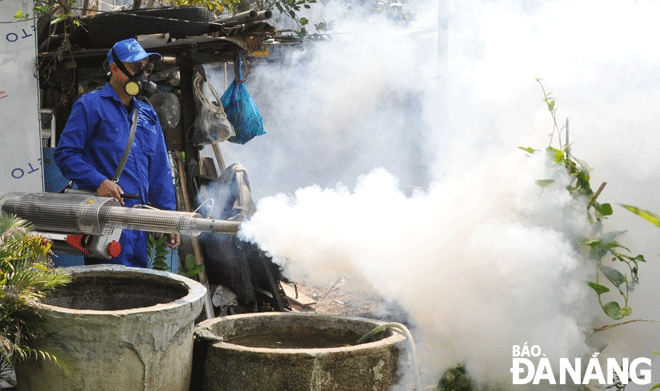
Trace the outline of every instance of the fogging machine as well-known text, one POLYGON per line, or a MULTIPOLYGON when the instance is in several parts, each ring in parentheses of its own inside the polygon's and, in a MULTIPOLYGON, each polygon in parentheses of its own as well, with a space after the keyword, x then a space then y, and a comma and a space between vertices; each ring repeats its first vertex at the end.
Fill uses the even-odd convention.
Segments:
POLYGON ((198 213, 175 211, 167 211, 144 207, 122 207, 116 199, 88 194, 70 193, 22 193, 14 192, 5 194, 0 200, 0 210, 6 213, 10 213, 30 222, 34 227, 34 231, 53 242, 53 251, 66 254, 82 255, 90 257, 107 259, 118 256, 121 252, 121 247, 118 241, 123 229, 127 229, 159 233, 177 233, 196 236, 203 232, 211 232, 229 234, 236 234, 240 226, 240 222, 204 218, 198 213))

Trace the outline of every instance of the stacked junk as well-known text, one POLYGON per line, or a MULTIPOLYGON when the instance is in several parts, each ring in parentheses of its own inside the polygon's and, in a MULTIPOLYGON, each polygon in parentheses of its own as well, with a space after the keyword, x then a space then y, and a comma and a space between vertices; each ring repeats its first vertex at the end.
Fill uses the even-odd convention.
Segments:
MULTIPOLYGON (((122 229, 134 229, 157 233, 180 233, 191 237, 189 250, 205 268, 198 281, 168 272, 111 265, 70 267, 73 282, 49 294, 41 307, 47 334, 40 347, 59 356, 60 365, 48 360, 25 361, 16 368, 19 390, 233 391, 288 390, 391 390, 401 377, 399 358, 404 341, 413 342, 409 335, 380 321, 357 318, 293 312, 281 287, 281 269, 254 244, 242 241, 236 236, 241 224, 255 212, 248 175, 239 162, 226 167, 218 144, 224 141, 242 144, 264 133, 261 116, 245 86, 242 71, 243 55, 253 43, 245 37, 270 30, 262 22, 271 17, 270 11, 249 11, 224 19, 218 19, 204 6, 119 11, 80 18, 80 26, 69 36, 72 44, 84 50, 77 58, 80 75, 89 56, 103 57, 113 42, 138 35, 168 33, 170 44, 153 47, 177 56, 181 82, 181 94, 160 90, 148 99, 159 115, 173 163, 178 202, 186 211, 161 211, 148 208, 122 208, 114 199, 88 194, 64 193, 9 193, 0 199, 0 209, 32 222, 36 231, 53 241, 55 252, 111 258, 122 229), (221 174, 198 179, 202 189, 222 188, 222 195, 205 193, 190 185, 191 171, 181 152, 197 151, 207 146, 212 147, 221 174), (207 56, 234 62, 234 80, 221 96, 206 79, 204 68, 189 60, 196 55, 201 63, 207 56), (201 35, 224 39, 217 50, 205 40, 185 41, 201 35), (208 212, 190 200, 205 197, 213 200, 208 212)), ((58 47, 67 34, 44 18, 38 21, 39 52, 46 53, 58 47)))
MULTIPOLYGON (((272 14, 270 10, 261 11, 249 10, 227 18, 219 19, 207 7, 188 6, 184 7, 167 7, 116 11, 103 13, 94 11, 87 11, 88 16, 77 19, 69 38, 72 44, 78 47, 90 49, 103 48, 109 48, 117 41, 142 35, 161 34, 167 34, 170 39, 180 39, 205 35, 226 36, 240 35, 254 24, 271 18, 272 14)), ((38 36, 39 52, 45 52, 60 47, 65 38, 66 23, 51 24, 50 14, 46 14, 39 18, 37 26, 38 36)), ((84 4, 82 9, 88 9, 84 4)))
MULTIPOLYGON (((226 168, 218 145, 224 141, 244 144, 253 137, 264 134, 261 116, 245 85, 241 72, 242 56, 261 46, 262 41, 276 30, 265 22, 273 12, 250 10, 220 20, 207 7, 185 6, 126 10, 102 13, 89 12, 68 28, 64 23, 50 24, 50 17, 45 15, 38 20, 38 39, 40 55, 43 59, 40 71, 42 88, 46 89, 46 105, 60 108, 57 117, 61 129, 69 113, 61 109, 63 99, 52 99, 52 95, 61 95, 59 85, 73 77, 80 87, 99 78, 97 62, 102 62, 109 47, 119 40, 136 37, 150 50, 159 52, 166 58, 176 58, 176 62, 161 61, 150 79, 153 92, 145 100, 155 108, 164 131, 177 186, 177 203, 192 222, 200 222, 201 215, 192 213, 200 188, 210 186, 224 188, 222 200, 214 200, 224 208, 215 214, 237 226, 255 211, 246 171, 238 162, 226 168), (236 77, 224 94, 219 95, 208 81, 202 63, 233 61, 236 77), (51 64, 64 39, 68 39, 74 50, 71 55, 76 62, 74 76, 67 76, 66 71, 49 69, 43 64, 51 64), (198 153, 205 145, 213 148, 220 173, 202 176, 190 171, 196 161, 202 172, 210 165, 198 153), (184 59, 191 61, 184 65, 184 59)), ((213 227, 208 228, 182 250, 194 253, 197 264, 204 264, 205 270, 199 277, 215 297, 217 306, 205 305, 206 317, 235 312, 249 312, 269 310, 283 311, 290 309, 279 286, 281 277, 279 268, 252 244, 242 242, 234 235, 216 235, 213 227)), ((108 255, 107 248, 119 238, 122 229, 113 221, 113 227, 89 227, 83 222, 64 232, 45 226, 58 252, 108 259, 117 252, 108 255)), ((132 209, 126 218, 146 221, 146 225, 136 226, 136 222, 119 221, 125 229, 140 229, 151 232, 166 233, 178 231, 190 235, 180 221, 163 229, 154 227, 160 217, 149 220, 145 216, 158 212, 147 209, 132 209)), ((72 205, 71 209, 79 208, 85 201, 57 196, 58 201, 42 199, 30 202, 72 205)), ((113 209, 110 199, 99 206, 99 214, 113 209)), ((98 82, 85 90, 98 88, 98 82)), ((69 106, 76 97, 68 97, 69 106)), ((197 230, 192 234, 198 236, 201 231, 197 230)), ((116 218, 114 210, 109 216, 116 218)))

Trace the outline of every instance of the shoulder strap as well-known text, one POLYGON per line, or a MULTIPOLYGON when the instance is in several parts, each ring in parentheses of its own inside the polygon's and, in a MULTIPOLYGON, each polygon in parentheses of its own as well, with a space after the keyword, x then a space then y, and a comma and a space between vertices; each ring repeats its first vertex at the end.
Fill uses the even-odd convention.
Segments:
POLYGON ((135 134, 137 125, 138 113, 138 108, 136 107, 133 112, 132 119, 132 124, 127 144, 126 148, 123 155, 120 160, 114 176, 112 181, 117 183, 123 171, 124 167, 126 163, 131 150, 135 134))

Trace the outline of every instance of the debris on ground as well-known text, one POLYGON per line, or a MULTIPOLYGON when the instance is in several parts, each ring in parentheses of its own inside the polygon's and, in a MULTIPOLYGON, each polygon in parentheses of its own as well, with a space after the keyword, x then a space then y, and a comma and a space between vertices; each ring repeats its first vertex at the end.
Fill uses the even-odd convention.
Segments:
POLYGON ((321 285, 312 285, 302 282, 290 283, 282 282, 283 287, 292 308, 292 312, 311 312, 330 315, 363 317, 373 319, 390 320, 403 317, 400 311, 396 309, 394 305, 378 295, 369 285, 361 281, 347 277, 339 277, 321 285))

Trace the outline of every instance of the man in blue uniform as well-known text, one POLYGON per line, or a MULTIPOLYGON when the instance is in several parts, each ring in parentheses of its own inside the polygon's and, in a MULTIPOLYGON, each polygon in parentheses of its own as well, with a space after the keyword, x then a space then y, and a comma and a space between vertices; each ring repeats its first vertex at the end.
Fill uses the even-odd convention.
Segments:
MULTIPOLYGON (((54 154, 55 161, 63 175, 77 184, 78 188, 96 191, 99 196, 116 198, 123 205, 128 207, 138 204, 150 204, 160 209, 176 210, 176 201, 172 177, 162 130, 155 109, 134 97, 141 93, 134 87, 147 78, 144 71, 150 71, 154 62, 161 60, 161 54, 147 53, 135 39, 128 39, 116 43, 108 54, 108 64, 111 74, 109 82, 101 89, 85 94, 75 102, 54 154), (112 181, 128 142, 132 123, 132 113, 138 109, 137 124, 131 149, 118 181, 112 181), (138 199, 124 199, 122 194, 136 194, 138 199)), ((86 259, 86 264, 111 263, 147 268, 147 232, 123 230, 120 240, 121 256, 107 260, 86 259)), ((179 234, 169 234, 167 245, 174 249, 180 244, 179 234)))

